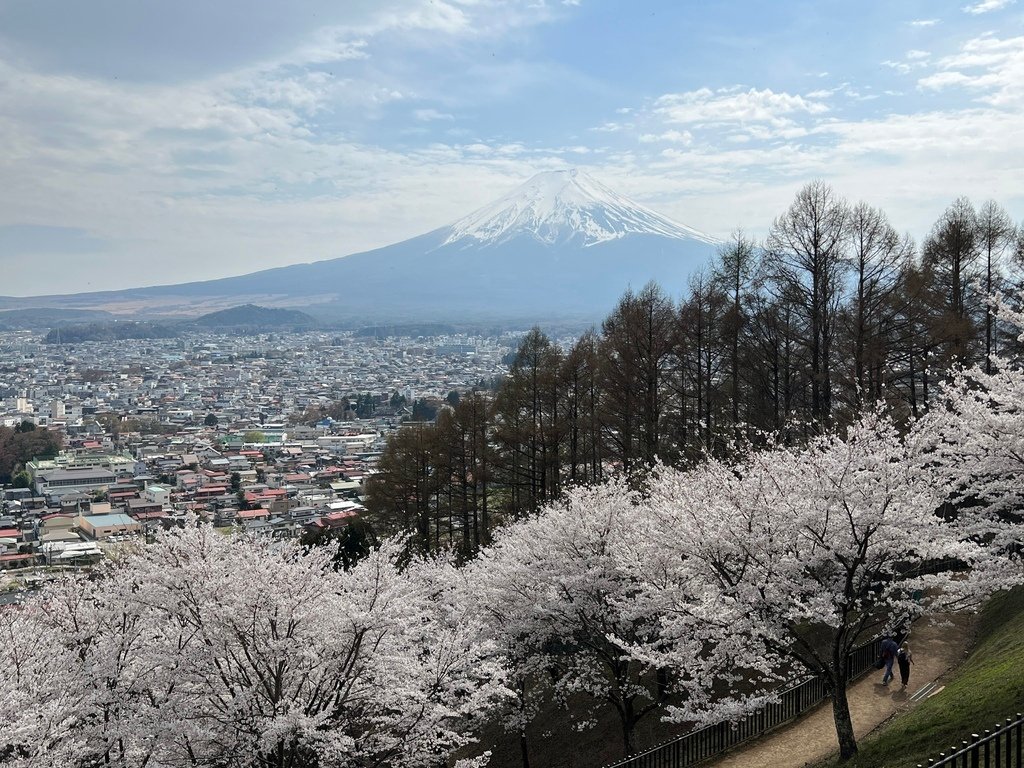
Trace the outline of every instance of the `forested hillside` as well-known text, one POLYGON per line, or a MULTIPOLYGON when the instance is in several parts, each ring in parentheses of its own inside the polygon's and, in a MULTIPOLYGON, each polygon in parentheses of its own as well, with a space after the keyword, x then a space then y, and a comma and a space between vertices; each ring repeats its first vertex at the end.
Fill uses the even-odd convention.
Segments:
POLYGON ((104 342, 128 339, 172 338, 179 336, 179 330, 172 325, 145 321, 112 321, 108 322, 94 322, 64 325, 54 328, 47 333, 43 340, 47 344, 67 344, 85 342, 104 342))

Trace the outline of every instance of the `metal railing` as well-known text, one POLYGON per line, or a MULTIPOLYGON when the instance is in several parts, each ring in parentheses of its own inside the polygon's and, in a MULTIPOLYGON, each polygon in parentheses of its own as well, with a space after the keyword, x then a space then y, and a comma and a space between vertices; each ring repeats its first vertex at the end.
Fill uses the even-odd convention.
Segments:
POLYGON ((972 734, 971 741, 962 741, 961 746, 952 746, 949 752, 940 753, 938 757, 929 759, 926 764, 918 764, 918 768, 932 767, 939 768, 1024 768, 1022 757, 1022 738, 1024 738, 1024 715, 1017 713, 1015 720, 1008 717, 1003 724, 996 723, 993 730, 986 730, 981 734, 972 734))
MULTIPOLYGON (((720 754, 750 739, 761 735, 794 719, 826 698, 824 681, 817 677, 812 677, 782 692, 778 701, 736 723, 718 723, 667 741, 614 763, 608 764, 603 768, 684 768, 720 754)), ((854 649, 847 658, 849 681, 853 680, 868 671, 879 656, 882 637, 877 637, 871 642, 854 649)), ((917 576, 961 569, 965 566, 962 562, 949 558, 919 563, 907 570, 902 576, 917 576)))
MULTIPOLYGON (((720 754, 748 740, 761 735, 791 721, 827 698, 824 680, 816 675, 783 691, 776 701, 736 723, 724 722, 705 727, 662 743, 617 762, 609 764, 603 768, 684 768, 720 754)), ((882 638, 880 637, 853 650, 847 658, 848 676, 851 681, 873 668, 874 661, 879 657, 882 638)))

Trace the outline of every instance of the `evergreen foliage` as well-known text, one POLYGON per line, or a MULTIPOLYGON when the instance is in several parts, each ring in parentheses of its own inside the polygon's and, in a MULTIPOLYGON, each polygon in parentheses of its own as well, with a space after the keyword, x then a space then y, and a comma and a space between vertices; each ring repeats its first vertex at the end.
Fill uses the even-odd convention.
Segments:
POLYGON ((24 422, 16 428, 0 427, 0 483, 10 483, 20 467, 34 458, 52 457, 60 451, 62 444, 62 439, 59 433, 37 428, 33 424, 31 430, 24 426, 28 422, 24 422))

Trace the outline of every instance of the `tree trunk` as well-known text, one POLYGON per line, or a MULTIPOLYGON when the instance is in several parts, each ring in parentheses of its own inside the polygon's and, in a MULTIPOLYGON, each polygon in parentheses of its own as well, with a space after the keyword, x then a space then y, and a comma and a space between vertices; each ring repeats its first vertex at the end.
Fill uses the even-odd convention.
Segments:
POLYGON ((520 731, 520 738, 519 738, 522 762, 523 768, 530 768, 527 737, 525 731, 520 731))
POLYGON ((627 697, 622 701, 619 711, 622 730, 624 753, 624 757, 629 757, 635 753, 634 736, 634 732, 637 722, 637 718, 634 711, 632 697, 627 697))
MULTIPOLYGON (((991 374, 991 357, 993 350, 993 314, 991 305, 986 302, 985 331, 985 374, 991 374)), ((992 264, 993 257, 991 244, 989 244, 986 251, 986 296, 991 297, 993 293, 992 288, 993 277, 992 264)))
POLYGON ((833 715, 839 746, 841 760, 847 760, 854 756, 858 750, 847 697, 847 686, 845 681, 838 681, 832 695, 832 703, 833 715))

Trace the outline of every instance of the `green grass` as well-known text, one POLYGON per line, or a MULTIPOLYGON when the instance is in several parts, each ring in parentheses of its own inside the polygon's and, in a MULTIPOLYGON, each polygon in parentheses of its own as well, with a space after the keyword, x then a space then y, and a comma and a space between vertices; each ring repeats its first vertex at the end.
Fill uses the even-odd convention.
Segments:
POLYGON ((970 738, 971 733, 980 733, 1018 712, 1024 712, 1024 586, 994 597, 984 609, 979 619, 975 643, 967 659, 941 693, 927 700, 911 711, 897 717, 876 734, 860 740, 858 756, 844 763, 835 760, 821 764, 821 768, 841 765, 845 768, 912 768, 970 738))

